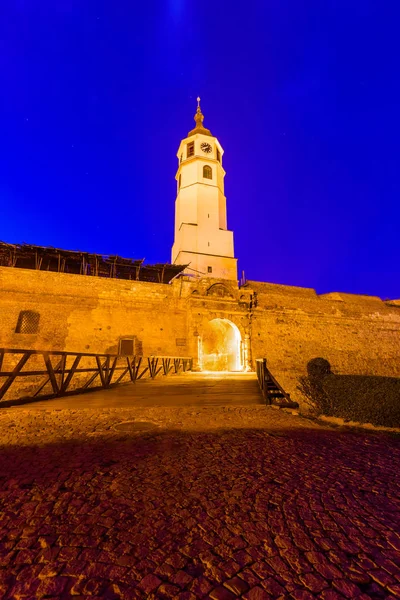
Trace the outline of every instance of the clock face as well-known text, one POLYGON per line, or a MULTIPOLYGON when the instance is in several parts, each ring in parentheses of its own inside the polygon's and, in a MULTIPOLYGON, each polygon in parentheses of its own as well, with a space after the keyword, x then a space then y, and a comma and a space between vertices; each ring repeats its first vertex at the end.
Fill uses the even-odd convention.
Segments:
POLYGON ((206 153, 208 154, 208 153, 212 152, 212 147, 209 143, 205 142, 204 141, 201 145, 201 150, 206 153))

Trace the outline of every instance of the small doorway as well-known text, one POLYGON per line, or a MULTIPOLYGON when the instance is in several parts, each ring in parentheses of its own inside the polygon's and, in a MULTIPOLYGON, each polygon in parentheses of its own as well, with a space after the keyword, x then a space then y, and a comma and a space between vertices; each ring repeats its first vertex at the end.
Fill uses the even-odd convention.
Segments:
POLYGON ((208 371, 243 371, 243 352, 241 336, 238 327, 233 323, 226 319, 217 318, 208 322, 204 329, 201 337, 199 341, 199 362, 201 370, 208 371))

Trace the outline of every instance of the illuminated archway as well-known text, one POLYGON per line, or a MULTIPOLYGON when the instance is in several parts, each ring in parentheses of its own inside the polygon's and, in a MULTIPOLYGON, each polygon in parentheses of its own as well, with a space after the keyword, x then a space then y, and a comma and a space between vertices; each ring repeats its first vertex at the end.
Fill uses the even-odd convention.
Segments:
POLYGON ((201 370, 210 371, 239 371, 243 370, 243 358, 241 334, 237 326, 229 320, 220 318, 216 318, 208 322, 204 328, 201 336, 199 340, 199 361, 201 370))

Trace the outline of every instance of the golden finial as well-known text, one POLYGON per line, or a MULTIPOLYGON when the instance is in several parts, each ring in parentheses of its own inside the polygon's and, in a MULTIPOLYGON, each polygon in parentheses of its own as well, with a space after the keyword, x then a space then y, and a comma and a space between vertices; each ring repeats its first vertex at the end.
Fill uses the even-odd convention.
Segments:
POLYGON ((200 98, 198 95, 197 100, 197 108, 196 113, 194 117, 195 123, 196 121, 196 126, 197 128, 202 127, 202 123, 204 119, 204 117, 201 111, 200 102, 200 98))
POLYGON ((207 135, 211 136, 212 135, 210 131, 203 126, 204 116, 201 111, 200 102, 200 98, 198 95, 197 100, 197 109, 194 118, 196 124, 195 128, 187 135, 189 136, 193 135, 197 133, 202 133, 203 135, 207 135))

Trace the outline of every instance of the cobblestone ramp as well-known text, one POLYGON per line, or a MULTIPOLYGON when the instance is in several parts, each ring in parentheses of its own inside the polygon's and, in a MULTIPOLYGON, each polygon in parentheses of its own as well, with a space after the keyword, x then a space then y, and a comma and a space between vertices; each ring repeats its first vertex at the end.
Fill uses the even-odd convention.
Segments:
POLYGON ((84 598, 131 599, 222 600, 319 599, 323 600, 400 598, 400 447, 398 438, 385 435, 331 429, 269 407, 254 404, 246 406, 167 406, 36 410, 30 405, 0 411, 0 595, 1 599, 84 598), (149 431, 118 431, 116 424, 136 420, 153 421, 157 427, 149 431))

